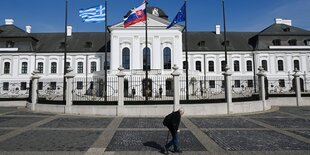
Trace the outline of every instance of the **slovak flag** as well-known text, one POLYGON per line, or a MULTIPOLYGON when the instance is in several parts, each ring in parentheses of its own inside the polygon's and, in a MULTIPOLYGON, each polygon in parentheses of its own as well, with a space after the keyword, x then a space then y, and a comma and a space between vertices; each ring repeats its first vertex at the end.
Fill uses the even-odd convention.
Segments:
POLYGON ((131 13, 128 17, 124 19, 124 26, 125 28, 140 22, 145 21, 146 21, 146 3, 143 3, 142 5, 137 8, 133 9, 131 13))

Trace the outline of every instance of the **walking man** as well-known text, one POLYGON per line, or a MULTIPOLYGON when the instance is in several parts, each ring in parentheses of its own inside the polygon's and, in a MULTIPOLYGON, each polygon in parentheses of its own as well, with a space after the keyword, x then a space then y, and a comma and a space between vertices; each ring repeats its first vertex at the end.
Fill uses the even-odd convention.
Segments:
POLYGON ((182 153, 181 149, 180 151, 179 137, 178 135, 180 131, 179 129, 179 125, 180 123, 181 117, 184 113, 184 109, 182 108, 181 108, 177 111, 173 112, 166 116, 163 122, 163 123, 169 130, 172 136, 172 140, 168 143, 165 146, 165 154, 168 154, 169 147, 170 148, 173 144, 174 148, 174 152, 177 153, 182 153))

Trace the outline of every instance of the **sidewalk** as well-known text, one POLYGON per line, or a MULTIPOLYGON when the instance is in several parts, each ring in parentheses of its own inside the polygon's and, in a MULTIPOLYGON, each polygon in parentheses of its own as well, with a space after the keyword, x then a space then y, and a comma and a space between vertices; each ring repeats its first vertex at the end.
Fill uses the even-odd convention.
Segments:
MULTIPOLYGON (((59 115, 47 113, 35 113, 29 112, 24 109, 10 108, 0 108, 0 154, 18 154, 22 155, 29 154, 86 154, 90 155, 94 154, 119 155, 126 154, 130 155, 149 154, 162 154, 161 151, 166 142, 168 130, 162 124, 162 118, 133 118, 111 117, 86 116, 59 115)), ((301 155, 310 154, 310 107, 281 107, 278 111, 267 113, 251 115, 199 117, 183 117, 181 125, 180 142, 183 154, 229 154, 233 155, 246 154, 288 154, 299 154, 301 155)))

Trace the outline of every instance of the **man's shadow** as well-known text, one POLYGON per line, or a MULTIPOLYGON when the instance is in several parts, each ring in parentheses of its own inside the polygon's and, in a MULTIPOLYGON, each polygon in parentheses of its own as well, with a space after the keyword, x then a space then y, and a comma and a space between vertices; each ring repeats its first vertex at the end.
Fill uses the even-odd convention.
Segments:
POLYGON ((154 141, 149 141, 142 144, 145 146, 146 146, 157 149, 160 153, 164 153, 165 150, 164 147, 161 146, 161 145, 154 141))

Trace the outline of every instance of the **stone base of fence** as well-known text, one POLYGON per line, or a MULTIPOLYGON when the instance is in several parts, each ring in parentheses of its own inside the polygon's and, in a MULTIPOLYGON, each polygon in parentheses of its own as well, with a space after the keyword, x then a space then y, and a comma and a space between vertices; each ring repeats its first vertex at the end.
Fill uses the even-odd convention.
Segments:
MULTIPOLYGON (((62 113, 80 115, 91 115, 114 116, 118 116, 118 106, 114 105, 86 105, 88 106, 80 105, 71 105, 70 110, 66 110, 66 105, 56 105, 40 104, 36 104, 36 112, 45 112, 62 113)), ((152 117, 161 117, 173 111, 173 105, 125 105, 122 109, 122 116, 126 116, 145 117, 145 116, 152 117)), ((185 110, 185 116, 195 116, 218 115, 227 115, 227 103, 210 103, 208 104, 180 104, 185 110)), ((239 114, 246 113, 259 112, 264 111, 263 104, 262 106, 261 101, 251 101, 249 102, 233 102, 232 104, 233 110, 234 108, 233 114, 239 114)), ((274 98, 267 100, 267 105, 265 110, 269 110, 273 106, 296 106, 295 98, 274 98)), ((310 106, 310 100, 309 96, 304 98, 305 102, 301 106, 310 106)))
POLYGON ((26 107, 28 102, 26 101, 0 101, 0 107, 26 107))

